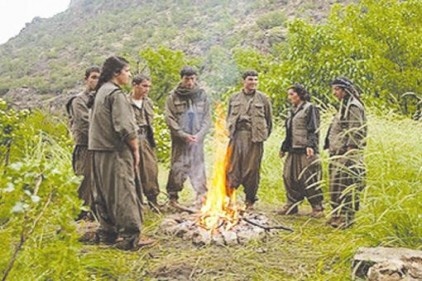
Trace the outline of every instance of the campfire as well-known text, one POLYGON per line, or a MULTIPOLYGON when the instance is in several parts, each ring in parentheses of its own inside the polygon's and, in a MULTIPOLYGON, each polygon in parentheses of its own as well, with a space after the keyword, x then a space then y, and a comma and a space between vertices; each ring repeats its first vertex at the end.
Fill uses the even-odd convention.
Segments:
POLYGON ((218 228, 222 227, 227 231, 239 222, 239 215, 244 212, 244 206, 239 206, 236 202, 236 191, 227 187, 226 180, 225 171, 228 164, 229 155, 232 151, 227 151, 227 136, 225 119, 221 117, 222 115, 222 111, 221 106, 217 106, 217 116, 219 116, 215 124, 215 158, 211 184, 211 188, 209 188, 205 202, 200 211, 199 225, 211 231, 214 231, 218 228))
POLYGON ((245 212, 245 207, 243 203, 236 202, 236 191, 227 187, 225 172, 229 154, 232 152, 227 150, 227 137, 225 119, 221 117, 223 114, 222 106, 217 106, 217 113, 218 118, 215 124, 215 139, 214 143, 215 151, 215 157, 211 185, 207 193, 206 199, 199 212, 189 212, 188 208, 181 209, 187 211, 178 214, 174 214, 166 218, 161 225, 163 232, 171 235, 175 235, 186 240, 192 240, 193 244, 202 245, 212 244, 225 245, 242 244, 252 239, 261 239, 272 229, 283 229, 291 231, 291 229, 281 226, 269 227, 269 220, 265 215, 257 213, 254 214, 245 212))

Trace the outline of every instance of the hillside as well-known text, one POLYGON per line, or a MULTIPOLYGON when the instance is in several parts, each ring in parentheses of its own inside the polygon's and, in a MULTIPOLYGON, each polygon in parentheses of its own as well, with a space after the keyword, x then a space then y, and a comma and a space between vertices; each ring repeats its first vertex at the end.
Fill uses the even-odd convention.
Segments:
MULTIPOLYGON (((321 22, 327 15, 331 5, 335 2, 347 3, 352 1, 332 1, 311 0, 307 1, 243 0, 236 1, 222 0, 180 0, 176 1, 166 0, 155 1, 151 0, 124 0, 120 1, 100 0, 93 1, 79 0, 72 0, 67 10, 48 19, 36 18, 23 29, 19 35, 0 46, 0 96, 22 87, 31 88, 35 93, 54 95, 66 92, 81 84, 81 77, 85 68, 92 64, 101 64, 106 57, 112 54, 124 55, 134 62, 139 60, 139 51, 144 48, 163 45, 172 49, 184 50, 185 55, 202 58, 202 64, 229 63, 231 50, 238 47, 253 47, 265 52, 271 51, 272 46, 285 40, 286 22, 294 18, 301 17, 313 22, 321 22), (216 62, 205 58, 217 54, 224 57, 216 62)), ((205 72, 213 67, 203 67, 205 72)))

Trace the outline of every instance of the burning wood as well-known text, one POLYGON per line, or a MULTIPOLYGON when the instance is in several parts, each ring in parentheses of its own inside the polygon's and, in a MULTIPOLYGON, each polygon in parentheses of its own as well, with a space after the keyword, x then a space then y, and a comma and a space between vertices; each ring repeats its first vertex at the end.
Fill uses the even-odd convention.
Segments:
POLYGON ((226 180, 226 169, 231 151, 227 151, 227 134, 225 128, 225 119, 221 117, 223 112, 221 106, 217 106, 217 116, 220 116, 215 125, 215 159, 211 184, 211 188, 209 188, 205 202, 199 212, 195 214, 187 210, 180 214, 173 215, 165 219, 161 225, 163 232, 170 235, 175 235, 186 240, 190 240, 197 245, 205 245, 210 244, 225 245, 242 244, 252 239, 261 239, 272 229, 281 229, 292 231, 291 229, 283 226, 270 226, 268 218, 261 214, 252 214, 245 212, 245 206, 242 204, 237 204, 235 191, 227 187, 226 180))
POLYGON ((205 228, 212 231, 219 227, 224 226, 224 230, 228 230, 238 223, 240 214, 244 209, 236 204, 235 190, 228 188, 226 182, 226 169, 231 151, 227 151, 227 136, 225 119, 223 117, 223 111, 221 106, 217 106, 216 112, 218 117, 215 126, 215 138, 214 142, 215 146, 215 158, 213 171, 211 188, 209 188, 205 202, 201 209, 199 220, 200 225, 205 228))

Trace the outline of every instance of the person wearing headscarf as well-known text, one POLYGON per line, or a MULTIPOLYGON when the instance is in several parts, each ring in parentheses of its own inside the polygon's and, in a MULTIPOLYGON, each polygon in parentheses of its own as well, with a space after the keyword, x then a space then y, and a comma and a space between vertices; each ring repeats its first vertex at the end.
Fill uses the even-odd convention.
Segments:
POLYGON ((286 136, 280 149, 280 156, 282 159, 287 152, 287 157, 284 164, 283 179, 286 192, 287 202, 278 213, 282 215, 289 215, 298 213, 298 206, 305 197, 309 201, 312 207, 312 211, 309 215, 317 218, 323 216, 323 194, 320 186, 322 171, 319 156, 319 136, 320 118, 318 108, 310 102, 310 95, 303 85, 295 84, 288 88, 288 99, 292 106, 285 123, 286 132, 286 136))
POLYGON ((178 208, 179 191, 181 193, 185 181, 189 177, 196 196, 195 204, 198 208, 203 201, 207 191, 205 165, 204 160, 204 139, 210 128, 211 124, 211 115, 210 100, 204 89, 199 86, 197 82, 197 71, 190 66, 186 66, 181 69, 180 74, 181 80, 179 84, 172 90, 167 98, 165 106, 165 119, 171 134, 171 165, 166 188, 170 199, 169 205, 178 208))
POLYGON ((333 227, 343 229, 349 227, 354 223, 355 213, 359 208, 359 195, 364 187, 365 168, 363 160, 363 150, 366 144, 365 140, 367 135, 367 124, 364 104, 361 100, 359 91, 352 81, 344 77, 338 77, 330 83, 334 94, 340 103, 338 111, 334 117, 327 133, 324 148, 329 150, 329 190, 331 199, 332 215, 327 223, 333 227))

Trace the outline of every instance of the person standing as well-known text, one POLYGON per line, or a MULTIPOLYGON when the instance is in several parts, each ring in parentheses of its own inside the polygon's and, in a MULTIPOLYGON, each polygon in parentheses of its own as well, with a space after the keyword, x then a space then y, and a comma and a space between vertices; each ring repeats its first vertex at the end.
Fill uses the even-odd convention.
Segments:
MULTIPOLYGON (((75 174, 79 176, 84 176, 78 189, 78 197, 83 200, 84 204, 91 207, 92 201, 91 179, 89 166, 90 154, 88 150, 89 109, 88 104, 96 87, 100 73, 100 67, 93 66, 86 69, 85 74, 85 87, 84 91, 75 96, 70 98, 66 105, 66 109, 70 119, 70 127, 75 145, 72 155, 72 166, 75 174)), ((88 212, 83 211, 79 214, 78 219, 93 219, 88 212)))
POLYGON ((151 86, 151 79, 144 75, 136 75, 132 80, 131 104, 135 114, 135 117, 138 128, 138 137, 140 160, 139 164, 140 180, 143 188, 143 192, 147 199, 150 206, 153 210, 158 211, 157 197, 160 191, 158 181, 158 165, 155 150, 155 142, 152 124, 154 116, 154 112, 152 100, 148 96, 151 86))
POLYGON ((316 217, 323 217, 323 194, 320 185, 322 172, 318 151, 320 118, 318 108, 310 102, 310 95, 302 85, 295 84, 288 88, 288 99, 292 106, 285 122, 286 134, 285 138, 280 149, 280 157, 283 158, 287 152, 287 156, 284 164, 283 179, 286 192, 287 202, 277 214, 288 215, 298 213, 298 206, 305 197, 310 203, 313 209, 309 216, 316 217))
POLYGON ((118 248, 124 250, 135 249, 138 245, 141 228, 141 204, 135 180, 135 171, 139 164, 139 151, 137 135, 137 128, 133 111, 128 98, 124 93, 121 87, 129 83, 131 75, 128 61, 121 57, 113 56, 106 59, 102 68, 92 109, 90 122, 88 147, 92 152, 92 160, 91 164, 94 186, 93 198, 94 208, 99 220, 100 226, 97 232, 99 243, 114 244, 118 248))
POLYGON ((344 77, 338 77, 331 82, 332 91, 340 103, 339 109, 337 113, 334 117, 328 131, 324 147, 329 150, 329 189, 333 211, 332 215, 327 223, 333 227, 343 229, 349 227, 353 224, 355 212, 359 209, 359 193, 364 187, 365 168, 363 160, 363 150, 366 144, 365 140, 367 135, 367 125, 364 105, 360 98, 359 92, 353 82, 344 77))
POLYGON ((180 74, 181 80, 174 90, 173 89, 166 100, 165 111, 165 120, 170 130, 171 138, 171 165, 166 188, 170 199, 170 205, 176 207, 178 204, 178 193, 183 189, 183 185, 188 176, 196 194, 196 206, 200 204, 207 191, 204 158, 204 139, 209 130, 211 124, 210 101, 205 91, 197 83, 197 72, 191 66, 186 66, 181 69, 180 74))
POLYGON ((257 90, 258 80, 258 73, 252 69, 242 74, 243 82, 243 89, 230 97, 227 118, 227 124, 229 135, 228 157, 229 161, 226 170, 227 184, 229 189, 237 189, 240 185, 244 185, 244 191, 246 195, 245 202, 247 210, 252 210, 254 203, 258 200, 256 195, 258 190, 260 178, 260 168, 264 149, 263 142, 270 136, 272 128, 272 112, 270 100, 265 94, 257 90))

